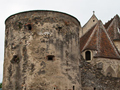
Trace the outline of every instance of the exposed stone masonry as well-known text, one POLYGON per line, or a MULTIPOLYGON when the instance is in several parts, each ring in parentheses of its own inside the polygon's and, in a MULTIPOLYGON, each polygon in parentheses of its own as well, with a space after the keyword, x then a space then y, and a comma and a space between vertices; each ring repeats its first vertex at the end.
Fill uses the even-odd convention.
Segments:
POLYGON ((71 90, 75 87, 75 90, 80 90, 81 85, 80 83, 79 62, 80 58, 79 51, 79 32, 80 24, 78 20, 72 16, 68 15, 67 14, 53 11, 31 11, 29 12, 25 12, 16 14, 11 16, 6 20, 5 41, 5 53, 4 68, 3 89, 4 90, 63 90, 67 89, 71 90))
POLYGON ((104 26, 101 20, 98 20, 94 13, 88 22, 82 27, 80 26, 80 22, 74 17, 70 15, 61 12, 53 11, 46 11, 39 10, 35 11, 30 11, 18 13, 11 16, 6 19, 5 23, 6 27, 5 34, 5 43, 4 66, 4 70, 3 79, 2 90, 120 90, 120 45, 120 19, 118 15, 117 15, 107 23, 104 26))
POLYGON ((102 71, 102 69, 97 68, 97 65, 93 65, 89 62, 85 61, 87 60, 82 59, 81 64, 82 68, 81 66, 81 80, 82 82, 81 83, 83 88, 81 89, 84 90, 119 90, 120 88, 120 83, 119 85, 120 81, 120 78, 118 78, 110 76, 105 76, 101 73, 102 71))

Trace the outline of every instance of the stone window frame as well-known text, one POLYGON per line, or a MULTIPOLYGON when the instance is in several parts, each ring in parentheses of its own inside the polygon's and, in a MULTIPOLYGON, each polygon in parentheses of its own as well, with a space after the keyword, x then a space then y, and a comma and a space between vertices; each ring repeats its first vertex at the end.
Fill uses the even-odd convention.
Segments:
POLYGON ((84 60, 88 61, 86 62, 91 62, 93 59, 93 55, 97 52, 89 49, 87 50, 86 50, 82 52, 81 53, 82 57, 83 55, 84 60), (86 51, 90 51, 91 53, 91 60, 86 60, 85 53, 86 51))

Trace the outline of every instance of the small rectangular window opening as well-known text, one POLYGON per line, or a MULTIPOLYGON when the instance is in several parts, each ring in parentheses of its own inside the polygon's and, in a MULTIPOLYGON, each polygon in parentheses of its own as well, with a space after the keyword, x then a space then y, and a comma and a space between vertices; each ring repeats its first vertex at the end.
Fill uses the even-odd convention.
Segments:
POLYGON ((47 58, 49 60, 54 60, 54 57, 56 56, 52 55, 48 55, 47 58))

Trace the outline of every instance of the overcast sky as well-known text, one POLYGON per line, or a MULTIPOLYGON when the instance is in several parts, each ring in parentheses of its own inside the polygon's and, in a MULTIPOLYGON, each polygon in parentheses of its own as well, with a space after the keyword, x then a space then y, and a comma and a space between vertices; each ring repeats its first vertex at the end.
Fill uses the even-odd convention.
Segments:
POLYGON ((33 10, 53 10, 67 13, 77 18, 80 22, 82 26, 87 22, 92 15, 94 10, 96 15, 98 19, 102 20, 103 23, 107 22, 109 20, 115 16, 117 13, 120 17, 120 0, 0 0, 0 12, 1 10, 0 17, 0 82, 2 82, 3 74, 3 70, 4 52, 4 39, 5 25, 4 23, 6 18, 13 14, 24 11, 33 10))

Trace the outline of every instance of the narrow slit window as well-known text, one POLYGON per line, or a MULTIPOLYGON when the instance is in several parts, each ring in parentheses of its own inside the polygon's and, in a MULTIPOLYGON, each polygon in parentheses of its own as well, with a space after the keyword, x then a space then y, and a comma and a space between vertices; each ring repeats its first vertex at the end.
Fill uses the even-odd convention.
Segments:
POLYGON ((75 90, 75 86, 73 86, 73 90, 75 90))
POLYGON ((47 59, 51 61, 54 60, 55 55, 54 57, 54 55, 49 55, 48 54, 47 59))
POLYGON ((94 89, 95 90, 96 90, 95 86, 94 89))
POLYGON ((27 25, 28 29, 28 30, 32 30, 32 28, 31 24, 29 24, 27 25))

